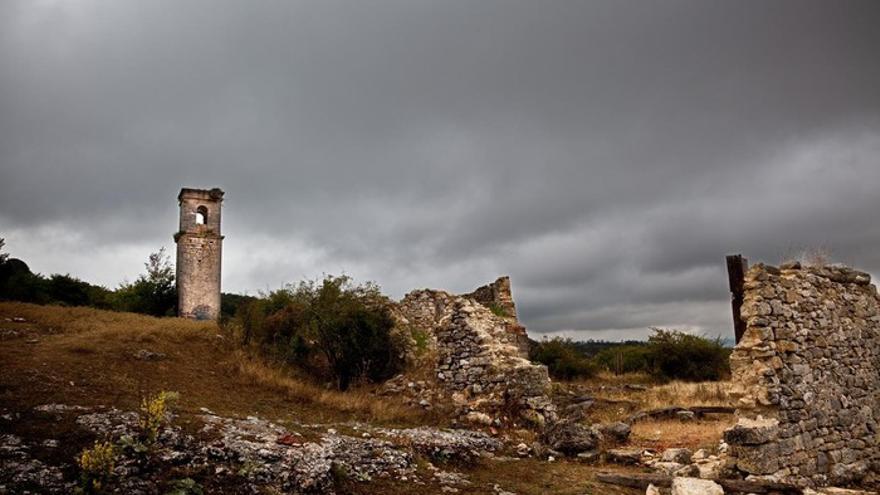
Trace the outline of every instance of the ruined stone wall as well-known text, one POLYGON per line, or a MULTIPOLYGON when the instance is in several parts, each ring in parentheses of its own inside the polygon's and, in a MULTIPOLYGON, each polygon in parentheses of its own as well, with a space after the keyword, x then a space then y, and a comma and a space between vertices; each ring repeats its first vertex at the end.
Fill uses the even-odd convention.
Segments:
POLYGON ((748 474, 779 479, 804 485, 852 482, 877 469, 880 458, 880 301, 868 274, 841 267, 802 267, 796 262, 777 268, 758 264, 746 273, 742 314, 747 329, 731 355, 733 379, 743 392, 740 424, 724 433, 738 468, 748 474))
POLYGON ((494 282, 478 288, 472 292, 462 296, 472 299, 493 311, 496 315, 513 319, 517 319, 516 307, 512 295, 510 281, 509 277, 505 276, 499 278, 494 282))
POLYGON ((529 362, 520 345, 526 330, 513 318, 500 316, 468 295, 453 295, 443 291, 425 289, 411 292, 397 305, 396 312, 400 323, 423 330, 429 335, 435 358, 435 376, 438 384, 450 392, 472 410, 491 414, 504 410, 516 409, 522 417, 536 424, 555 419, 555 409, 547 395, 550 385, 547 367, 529 362))
POLYGON ((472 300, 487 308, 495 315, 505 319, 510 323, 505 328, 510 335, 508 337, 510 342, 515 344, 523 356, 527 357, 530 344, 527 335, 525 327, 519 324, 515 303, 512 296, 510 277, 502 276, 492 283, 478 288, 472 292, 461 296, 472 300))

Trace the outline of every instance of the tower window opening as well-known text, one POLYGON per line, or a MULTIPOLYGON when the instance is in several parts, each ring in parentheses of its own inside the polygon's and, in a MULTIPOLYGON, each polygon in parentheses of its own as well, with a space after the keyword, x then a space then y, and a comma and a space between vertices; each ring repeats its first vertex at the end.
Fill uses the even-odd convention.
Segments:
POLYGON ((195 216, 195 220, 197 225, 203 225, 207 224, 208 218, 208 212, 206 206, 199 206, 196 211, 195 216))

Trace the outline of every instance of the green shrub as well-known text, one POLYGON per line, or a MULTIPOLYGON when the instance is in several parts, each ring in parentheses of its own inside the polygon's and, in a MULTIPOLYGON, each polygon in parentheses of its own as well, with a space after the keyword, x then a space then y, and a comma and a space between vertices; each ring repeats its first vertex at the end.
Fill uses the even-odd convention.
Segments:
POLYGON ((547 366, 551 377, 564 380, 570 380, 578 378, 588 378, 594 376, 597 371, 597 366, 577 350, 575 343, 570 339, 555 338, 551 339, 545 339, 533 346, 530 351, 530 359, 547 366))
POLYGON ((650 358, 651 348, 645 343, 629 343, 620 345, 607 347, 597 353, 593 359, 597 365, 617 375, 628 373, 637 373, 641 372, 648 373, 650 369, 650 358))
POLYGON ((154 444, 158 438, 162 428, 165 424, 167 420, 166 415, 170 411, 171 405, 179 399, 179 394, 176 392, 163 391, 153 396, 142 398, 141 411, 141 415, 139 421, 139 425, 142 439, 148 446, 154 444))
POLYGON ((95 493, 103 493, 105 489, 105 484, 112 477, 116 459, 116 449, 113 443, 96 441, 92 448, 85 449, 77 456, 76 460, 81 471, 80 486, 77 492, 90 494, 95 493))
POLYGON ((347 389, 354 380, 380 381, 394 375, 402 368, 402 343, 392 332, 394 321, 388 309, 388 302, 374 283, 355 285, 348 276, 325 276, 322 280, 304 282, 275 291, 242 306, 236 319, 242 330, 242 340, 245 344, 254 343, 266 352, 299 366, 305 371, 321 378, 333 378, 341 391, 347 389))
POLYGON ((689 381, 720 380, 730 375, 729 360, 730 350, 724 347, 719 339, 710 339, 703 336, 692 335, 681 331, 653 328, 654 334, 648 339, 648 354, 649 372, 656 377, 663 379, 677 379, 689 381))
POLYGON ((177 304, 177 292, 175 281, 174 268, 163 246, 158 252, 150 254, 148 261, 145 265, 147 272, 139 277, 134 283, 122 283, 112 297, 114 310, 134 312, 158 316, 172 316, 176 314, 177 304))
POLYGON ((497 316, 506 318, 510 316, 505 308, 495 303, 490 303, 488 307, 493 314, 497 316))

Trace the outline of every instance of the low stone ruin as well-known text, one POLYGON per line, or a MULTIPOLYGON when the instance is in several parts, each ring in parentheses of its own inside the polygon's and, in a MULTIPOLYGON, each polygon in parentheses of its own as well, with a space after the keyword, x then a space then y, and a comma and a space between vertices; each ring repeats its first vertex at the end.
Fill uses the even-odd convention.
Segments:
POLYGON ((805 267, 797 263, 787 263, 778 268, 759 264, 745 272, 741 314, 746 329, 731 356, 733 382, 742 389, 738 424, 724 434, 738 469, 753 478, 785 481, 804 486, 820 486, 858 482, 872 473, 877 476, 880 464, 880 298, 868 274, 840 266, 805 267))
POLYGON ((502 277, 492 284, 480 288, 470 294, 454 295, 444 291, 425 289, 410 292, 396 306, 394 312, 399 325, 423 336, 434 371, 431 380, 451 396, 455 402, 463 406, 465 415, 476 422, 491 423, 500 412, 511 413, 537 426, 556 419, 555 407, 548 397, 550 382, 547 367, 530 362, 527 358, 527 339, 525 329, 517 320, 508 277, 502 277))

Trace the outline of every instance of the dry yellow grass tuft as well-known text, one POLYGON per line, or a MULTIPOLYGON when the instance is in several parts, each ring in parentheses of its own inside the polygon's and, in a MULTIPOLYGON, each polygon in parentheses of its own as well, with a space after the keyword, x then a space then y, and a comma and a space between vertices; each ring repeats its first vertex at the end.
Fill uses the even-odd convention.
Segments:
POLYGON ((312 383, 293 377, 290 371, 281 366, 268 364, 263 359, 239 349, 233 352, 229 361, 237 373, 255 385, 272 390, 288 398, 330 408, 339 412, 365 414, 370 421, 383 422, 408 422, 428 419, 429 415, 421 410, 374 395, 367 389, 354 389, 344 392, 320 387, 312 383))
POLYGON ((667 420, 638 422, 633 425, 630 441, 633 444, 658 450, 674 447, 685 447, 693 449, 703 448, 712 451, 717 447, 725 429, 729 428, 734 422, 732 417, 721 417, 716 419, 703 420, 692 422, 683 422, 676 420, 667 420))
POLYGON ((690 383, 686 382, 674 381, 669 383, 652 387, 645 391, 637 397, 644 408, 660 408, 674 405, 684 407, 726 405, 732 405, 730 394, 731 382, 727 381, 690 383))
POLYGON ((733 405, 731 394, 732 383, 728 381, 718 381, 696 382, 673 381, 660 384, 653 384, 651 378, 645 375, 638 374, 620 375, 604 374, 590 382, 585 382, 581 385, 595 393, 596 397, 613 401, 631 402, 639 409, 650 409, 674 406, 687 407, 702 406, 724 406, 733 405), (628 384, 646 384, 647 388, 643 390, 628 388, 628 384))

